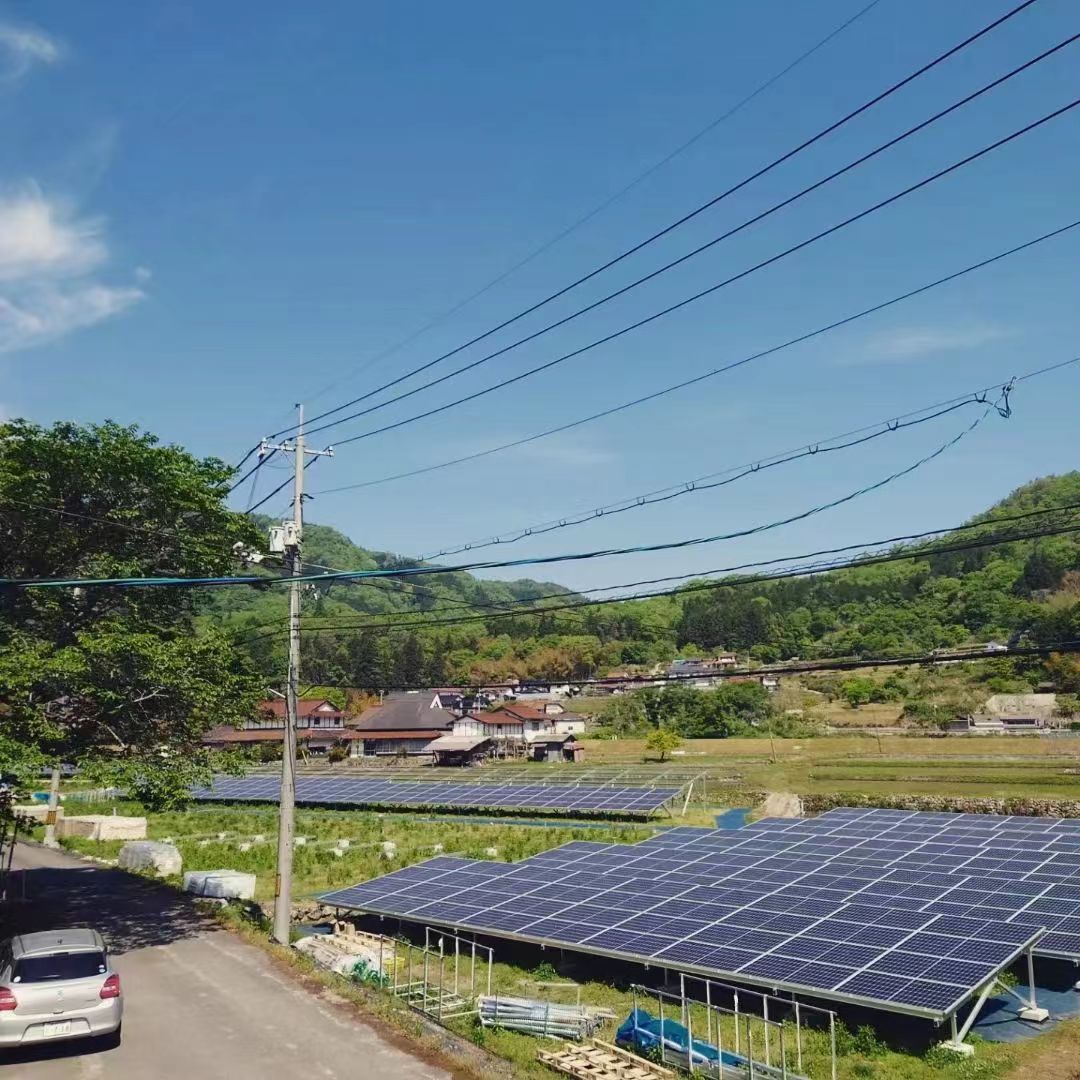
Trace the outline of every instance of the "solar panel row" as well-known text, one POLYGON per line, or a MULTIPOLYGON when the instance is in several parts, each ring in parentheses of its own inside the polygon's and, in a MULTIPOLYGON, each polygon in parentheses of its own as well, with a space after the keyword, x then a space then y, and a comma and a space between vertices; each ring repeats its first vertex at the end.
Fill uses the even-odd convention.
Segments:
POLYGON ((634 846, 578 841, 512 865, 443 857, 323 897, 328 904, 598 952, 842 1000, 849 1000, 940 1019, 950 1013, 1040 937, 1040 927, 992 918, 959 917, 929 908, 966 880, 930 871, 906 873, 898 880, 891 868, 831 854, 796 858, 777 853, 767 829, 724 833, 715 830, 673 829, 634 846))
POLYGON ((1080 820, 951 814, 842 808, 809 820, 764 820, 726 837, 710 829, 673 829, 646 843, 669 858, 695 861, 710 852, 738 850, 745 842, 780 857, 819 861, 824 870, 836 857, 893 870, 889 879, 864 893, 875 900, 966 919, 989 919, 1048 930, 1037 947, 1038 954, 1080 959, 1080 820), (915 883, 904 889, 905 873, 934 874, 951 888, 928 903, 915 883))
MULTIPOLYGON (((532 784, 474 784, 357 779, 333 779, 302 777, 296 780, 296 802, 310 805, 427 806, 494 809, 555 810, 569 813, 606 812, 629 814, 653 813, 679 792, 674 788, 628 788, 532 784)), ((193 797, 200 800, 277 802, 280 784, 276 778, 251 776, 240 778, 217 777, 211 786, 194 790, 193 797)))

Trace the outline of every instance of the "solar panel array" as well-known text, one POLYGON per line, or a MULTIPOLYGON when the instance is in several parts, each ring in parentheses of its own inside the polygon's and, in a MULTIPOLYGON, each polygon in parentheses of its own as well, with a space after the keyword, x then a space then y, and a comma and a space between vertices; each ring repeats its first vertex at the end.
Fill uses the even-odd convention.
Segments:
MULTIPOLYGON (((1036 950, 1040 954, 1080 960, 1080 819, 1070 819, 840 808, 810 820, 765 819, 741 831, 743 835, 762 837, 776 850, 803 857, 843 853, 844 857, 868 860, 900 870, 929 871, 965 879, 965 883, 928 909, 958 917, 995 920, 1047 929, 1036 950)), ((676 850, 691 850, 699 843, 709 844, 710 830, 680 829, 666 833, 666 842, 676 850)))
MULTIPOLYGON (((475 784, 364 779, 335 779, 301 777, 296 780, 296 800, 298 804, 465 808, 593 813, 644 814, 655 812, 678 793, 678 788, 638 788, 531 784, 475 784)), ((193 798, 204 800, 277 802, 281 781, 272 777, 249 776, 241 778, 217 777, 210 787, 193 790, 193 798)))
POLYGON ((854 840, 791 835, 791 822, 735 831, 675 828, 633 846, 575 842, 515 864, 442 857, 322 897, 326 904, 592 952, 937 1019, 946 1017, 1040 938, 1040 925, 1006 919, 996 904, 1028 905, 1033 895, 995 883, 989 902, 972 877, 917 867, 894 867, 893 852, 864 850, 865 834, 854 840), (958 890, 979 896, 964 896, 962 915, 946 907, 958 890))

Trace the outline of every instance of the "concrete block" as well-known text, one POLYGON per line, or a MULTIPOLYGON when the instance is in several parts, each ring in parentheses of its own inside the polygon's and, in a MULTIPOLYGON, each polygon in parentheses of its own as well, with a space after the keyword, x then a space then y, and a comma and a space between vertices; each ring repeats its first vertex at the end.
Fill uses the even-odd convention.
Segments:
POLYGON ((345 854, 345 850, 340 848, 334 848, 333 851, 334 856, 338 858, 342 858, 345 854))
POLYGON ((294 846, 299 847, 306 846, 309 839, 305 836, 295 836, 294 839, 294 846))
POLYGON ((190 871, 184 874, 183 889, 187 892, 206 897, 230 899, 254 899, 257 875, 231 870, 223 869, 212 871, 190 871))
POLYGON ((484 853, 486 857, 491 858, 498 858, 498 849, 494 847, 487 847, 484 853))
POLYGON ((390 860, 396 856, 397 848, 396 843, 392 841, 386 841, 381 843, 381 857, 385 859, 390 860))
POLYGON ((444 844, 438 843, 433 846, 432 850, 434 854, 441 854, 444 850, 444 844))
POLYGON ((237 845, 240 852, 247 852, 251 850, 252 846, 251 842, 243 842, 237 845))
POLYGON ((63 817, 57 821, 57 837, 80 837, 98 841, 113 840, 145 840, 147 832, 147 821, 145 817, 126 817, 107 815, 81 815, 63 817))
POLYGON ((144 870, 151 870, 160 876, 178 875, 182 868, 182 857, 174 845, 144 840, 125 843, 119 853, 118 865, 125 869, 144 870))
POLYGON ((222 841, 226 840, 228 836, 228 832, 218 832, 216 835, 217 840, 222 841))
POLYGON ((1031 1022, 1041 1023, 1047 1020, 1050 1014, 1045 1008, 1034 1006, 1029 1006, 1019 1010, 1019 1015, 1020 1019, 1031 1022))
POLYGON ((267 840, 264 834, 256 834, 251 837, 253 843, 263 843, 267 840))
POLYGON ((335 843, 335 847, 342 850, 350 848, 351 843, 350 839, 346 838, 339 838, 335 843))
MULTIPOLYGON (((44 822, 48 812, 48 808, 47 804, 41 803, 36 803, 25 805, 17 805, 12 807, 12 811, 17 815, 26 818, 39 822, 44 822)), ((63 806, 57 806, 57 820, 63 817, 64 811, 63 806)))

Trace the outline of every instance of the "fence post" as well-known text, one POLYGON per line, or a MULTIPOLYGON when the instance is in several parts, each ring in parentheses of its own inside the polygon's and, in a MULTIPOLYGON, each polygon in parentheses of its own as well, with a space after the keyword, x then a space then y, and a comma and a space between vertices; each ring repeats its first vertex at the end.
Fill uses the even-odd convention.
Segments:
POLYGON ((739 999, 738 992, 734 990, 733 994, 735 1021, 735 1054, 741 1054, 740 1048, 739 999))
POLYGON ((796 1025, 796 1038, 797 1042, 796 1053, 796 1067, 801 1074, 803 1068, 802 1053, 801 1019, 800 1016, 800 1003, 796 1000, 794 1003, 794 1009, 796 1025))
POLYGON ((781 1070, 782 1080, 787 1080, 788 1076, 787 1067, 786 1049, 785 1030, 782 1024, 779 1029, 780 1041, 781 1070))
POLYGON ((441 949, 440 951, 439 976, 438 999, 438 1017, 440 1024, 442 1020, 444 992, 444 971, 445 957, 441 949))
POLYGON ((684 996, 683 1003, 686 1035, 688 1058, 688 1072, 692 1077, 694 1074, 694 1051, 692 1029, 692 1025, 689 1005, 684 996))
POLYGON ((754 1080, 755 1072, 753 1055, 752 1030, 749 1017, 747 1017, 746 1040, 746 1059, 748 1063, 748 1071, 750 1080, 754 1080))
POLYGON ((422 1003, 421 1007, 423 1011, 427 1012, 428 984, 428 966, 430 953, 425 945, 423 964, 422 1003))
MULTIPOLYGON (((705 981, 705 994, 707 1026, 707 1037, 706 1041, 712 1045, 712 1020, 713 1012, 711 1002, 711 983, 707 978, 705 981)), ((717 1019, 718 1029, 720 1022, 720 1017, 718 1014, 717 1019)))
POLYGON ((660 1021, 660 1054, 662 1063, 666 1065, 665 1028, 663 999, 659 990, 658 992, 659 1013, 660 1021))
POLYGON ((830 1035, 831 1057, 831 1080, 837 1080, 836 1046, 835 1013, 830 1011, 830 1035))
POLYGON ((768 996, 762 995, 763 1020, 764 1036, 765 1061, 766 1065, 771 1066, 770 1040, 768 1006, 768 996))

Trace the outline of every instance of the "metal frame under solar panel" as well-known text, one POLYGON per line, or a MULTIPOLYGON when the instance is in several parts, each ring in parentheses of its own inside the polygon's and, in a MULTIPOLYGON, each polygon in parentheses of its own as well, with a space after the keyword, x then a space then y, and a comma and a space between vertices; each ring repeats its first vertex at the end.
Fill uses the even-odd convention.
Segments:
MULTIPOLYGON (((296 780, 296 802, 301 805, 339 805, 466 808, 472 809, 548 811, 572 814, 587 813, 650 814, 660 809, 680 792, 673 788, 628 788, 532 784, 471 784, 436 781, 421 782, 351 778, 334 779, 301 777, 296 780)), ((278 802, 280 783, 272 777, 216 777, 211 787, 193 790, 193 798, 202 801, 237 801, 278 802)))

